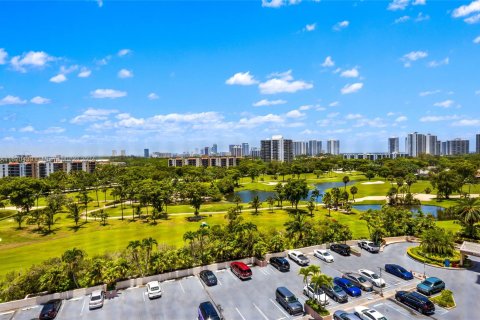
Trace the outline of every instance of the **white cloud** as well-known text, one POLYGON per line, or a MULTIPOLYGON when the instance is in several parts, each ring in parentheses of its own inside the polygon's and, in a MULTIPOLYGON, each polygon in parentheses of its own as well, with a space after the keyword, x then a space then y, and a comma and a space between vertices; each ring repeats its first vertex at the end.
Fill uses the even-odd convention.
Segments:
POLYGON ((254 107, 266 106, 279 105, 287 103, 287 101, 279 99, 277 100, 273 100, 263 99, 254 103, 253 104, 254 107))
POLYGON ((300 118, 305 116, 305 113, 303 113, 298 110, 293 110, 288 112, 287 111, 286 116, 289 118, 300 118))
POLYGON ((476 126, 476 127, 480 126, 480 119, 465 119, 457 121, 452 124, 454 126, 476 126))
POLYGON ((307 24, 304 29, 304 31, 310 32, 315 30, 316 28, 316 23, 312 23, 314 24, 307 24))
POLYGON ((339 112, 331 112, 327 114, 327 118, 331 118, 330 119, 338 117, 340 114, 339 112))
POLYGON ((99 121, 107 120, 109 115, 113 114, 118 113, 118 111, 114 109, 100 109, 88 108, 84 113, 72 119, 70 122, 76 124, 99 121))
POLYGON ((464 19, 465 22, 469 24, 475 24, 479 22, 480 20, 480 14, 475 14, 477 15, 474 15, 470 17, 464 19))
POLYGON ((91 74, 91 70, 90 70, 86 68, 82 68, 78 75, 78 77, 83 78, 88 78, 91 74))
POLYGON ((411 66, 411 62, 416 61, 420 59, 426 58, 428 55, 429 54, 425 51, 413 51, 404 55, 401 59, 404 63, 405 68, 406 67, 410 67, 411 66))
POLYGON ((480 95, 480 90, 478 90, 476 91, 475 92, 476 95, 480 95))
POLYGON ((301 90, 307 90, 313 88, 313 84, 306 82, 302 80, 293 80, 293 76, 291 74, 291 70, 281 73, 273 74, 274 78, 270 79, 265 82, 259 84, 260 93, 265 94, 290 93, 294 93, 301 90))
POLYGON ((420 121, 423 122, 431 122, 448 121, 458 119, 459 119, 459 116, 455 115, 451 115, 449 116, 425 116, 420 118, 420 121))
POLYGON ((341 77, 350 78, 355 78, 359 76, 359 73, 357 67, 351 68, 353 69, 343 71, 340 75, 341 77))
POLYGON ((480 36, 476 37, 473 41, 473 43, 478 44, 480 44, 480 36))
POLYGON ((362 127, 366 126, 370 127, 379 128, 387 127, 387 124, 381 118, 377 117, 373 119, 363 118, 358 119, 354 127, 362 127))
POLYGON ((363 83, 354 83, 352 84, 348 84, 344 86, 341 90, 341 93, 344 94, 349 94, 354 93, 362 89, 363 87, 363 83))
POLYGON ((362 118, 363 116, 360 114, 349 114, 344 118, 348 120, 353 120, 362 118))
POLYGON ((132 50, 128 49, 122 49, 116 54, 120 57, 126 56, 131 54, 132 52, 132 50))
POLYGON ((428 63, 428 67, 434 68, 437 67, 444 65, 448 65, 449 63, 449 59, 447 56, 446 58, 438 61, 435 60, 431 61, 428 63))
POLYGON ((337 23, 333 26, 333 28, 335 31, 339 31, 348 27, 350 23, 348 22, 350 21, 345 20, 343 21, 341 21, 337 23))
POLYGON ((67 77, 63 74, 59 74, 57 75, 52 77, 49 81, 55 83, 61 83, 66 81, 67 79, 67 77))
POLYGON ((47 134, 57 134, 65 132, 65 128, 59 127, 50 127, 42 131, 38 132, 38 133, 47 134))
POLYGON ((410 16, 406 15, 401 17, 400 17, 394 20, 395 25, 396 24, 405 22, 409 20, 410 20, 410 16))
POLYGON ((426 0, 414 0, 412 3, 412 5, 424 5, 426 4, 426 0))
POLYGON ((96 60, 96 64, 99 66, 103 66, 107 65, 110 60, 111 60, 112 56, 110 55, 107 56, 99 60, 96 60))
POLYGON ((103 0, 97 0, 97 3, 98 7, 101 7, 99 8, 103 7, 103 0))
POLYGON ((121 69, 118 73, 117 76, 122 79, 129 78, 133 77, 133 72, 130 70, 125 69, 121 69))
POLYGON ((112 99, 119 98, 127 96, 127 92, 123 91, 116 90, 112 89, 97 89, 95 90, 90 92, 90 95, 94 98, 110 98, 112 99))
POLYGON ((393 11, 400 10, 404 10, 409 4, 410 0, 394 0, 388 5, 387 9, 393 11))
POLYGON ((241 127, 253 127, 266 124, 267 123, 282 123, 285 121, 284 120, 281 116, 273 114, 266 114, 268 115, 260 116, 256 116, 249 118, 241 118, 237 124, 241 127))
POLYGON ((309 110, 314 106, 310 105, 303 105, 299 107, 300 112, 301 111, 305 111, 309 110))
POLYGON ((31 51, 26 53, 25 53, 20 56, 14 56, 10 61, 11 66, 15 70, 23 73, 27 71, 28 68, 42 68, 47 65, 47 63, 56 59, 57 58, 53 57, 42 51, 31 51))
POLYGON ((419 96, 423 96, 422 97, 436 94, 442 92, 439 90, 433 90, 431 91, 424 91, 419 93, 419 96))
POLYGON ((339 101, 334 101, 330 103, 329 106, 330 107, 335 107, 339 105, 340 104, 339 101))
POLYGON ((155 100, 159 99, 159 96, 155 93, 151 92, 153 93, 149 93, 147 97, 149 100, 155 100))
POLYGON ((0 106, 3 105, 15 105, 24 104, 28 101, 24 100, 23 100, 19 97, 10 95, 6 95, 3 99, 0 100, 0 106))
POLYGON ((471 3, 467 5, 463 5, 453 10, 452 15, 455 18, 459 18, 467 16, 473 13, 479 12, 480 10, 480 0, 476 0, 471 2, 471 3))
POLYGON ((245 86, 257 84, 258 82, 259 81, 255 80, 253 75, 251 75, 249 71, 245 72, 240 72, 235 74, 224 82, 229 85, 241 85, 245 86))
POLYGON ((51 102, 51 100, 46 98, 44 98, 40 96, 37 96, 33 98, 30 101, 31 103, 36 104, 42 105, 43 104, 47 104, 51 102))
POLYGON ((6 59, 8 55, 6 51, 5 52, 4 48, 0 48, 0 65, 2 65, 6 63, 7 59, 6 59))
POLYGON ((327 56, 324 61, 321 65, 321 66, 326 67, 332 67, 336 64, 335 63, 332 58, 331 56, 327 56))
POLYGON ((447 100, 443 101, 434 103, 434 106, 438 107, 447 108, 451 108, 449 107, 453 106, 454 102, 453 100, 447 100))
POLYGON ((388 112, 387 115, 389 117, 393 116, 397 113, 392 112, 388 112))
POLYGON ((20 132, 35 132, 35 130, 33 126, 30 125, 19 129, 20 132))
POLYGON ((300 0, 262 0, 262 7, 274 8, 278 8, 287 5, 296 5, 300 3, 302 1, 300 0))
POLYGON ((408 120, 409 119, 405 116, 400 116, 396 118, 395 121, 395 122, 399 123, 397 122, 403 122, 408 120))
POLYGON ((430 16, 429 15, 425 15, 421 12, 420 12, 415 19, 415 22, 419 22, 426 21, 430 19, 430 16))

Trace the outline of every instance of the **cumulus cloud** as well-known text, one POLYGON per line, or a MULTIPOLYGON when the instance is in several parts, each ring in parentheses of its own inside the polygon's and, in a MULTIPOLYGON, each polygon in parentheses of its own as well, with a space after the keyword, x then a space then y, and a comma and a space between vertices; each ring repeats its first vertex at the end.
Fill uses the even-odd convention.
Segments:
POLYGON ((343 21, 341 21, 337 23, 333 26, 333 28, 335 31, 339 31, 348 27, 350 23, 348 22, 350 21, 345 20, 343 21))
POLYGON ((159 99, 159 96, 155 93, 151 92, 153 93, 149 93, 147 97, 149 100, 155 100, 159 99))
POLYGON ((51 102, 51 100, 40 96, 37 96, 33 98, 30 101, 31 103, 36 104, 42 105, 43 104, 47 104, 51 102))
POLYGON ((395 122, 399 123, 397 122, 404 122, 408 120, 409 119, 405 116, 400 116, 396 118, 395 121, 395 122))
POLYGON ((275 8, 277 8, 288 5, 295 5, 300 3, 302 1, 300 0, 262 0, 262 7, 275 8))
POLYGON ((224 82, 229 85, 241 85, 245 86, 257 84, 258 82, 259 81, 255 80, 253 75, 251 75, 249 71, 245 72, 240 72, 235 74, 224 82))
POLYGON ((261 125, 263 125, 269 123, 274 123, 278 124, 284 122, 284 120, 280 115, 270 114, 266 114, 268 115, 260 116, 255 116, 248 118, 241 118, 238 123, 238 126, 243 127, 255 127, 261 125))
POLYGON ((387 127, 387 124, 381 118, 377 117, 373 119, 363 118, 361 118, 357 120, 356 124, 352 125, 355 127, 362 127, 366 126, 370 127, 379 128, 387 127))
POLYGON ((453 107, 454 101, 449 99, 450 100, 447 100, 439 102, 434 103, 434 106, 439 107, 446 108, 450 108, 452 105, 453 107))
POLYGON ((330 103, 329 106, 330 107, 335 107, 339 105, 340 104, 339 101, 334 101, 330 103))
POLYGON ((265 94, 290 93, 294 93, 303 90, 307 90, 313 88, 313 84, 306 82, 302 80, 294 80, 292 74, 291 70, 283 73, 278 73, 271 75, 274 77, 264 82, 259 84, 260 93, 265 94))
POLYGON ((8 54, 7 53, 4 49, 5 48, 0 48, 0 65, 2 65, 6 63, 7 62, 7 58, 8 54))
POLYGON ((35 132, 35 130, 33 126, 29 125, 28 126, 20 128, 19 131, 20 132, 24 133, 29 132, 35 132))
POLYGON ((314 31, 316 28, 316 23, 312 23, 314 24, 307 24, 304 29, 304 31, 309 32, 314 31))
POLYGON ((426 21, 430 19, 430 16, 428 15, 426 15, 421 12, 420 12, 415 19, 415 22, 419 22, 426 21))
POLYGON ((407 22, 409 19, 410 21, 410 16, 406 15, 402 16, 394 20, 394 22, 395 24, 407 22))
POLYGON ((58 75, 51 77, 49 81, 55 83, 61 83, 67 81, 67 77, 63 74, 58 74, 58 75))
POLYGON ((428 56, 428 52, 424 51, 411 51, 403 56, 401 59, 404 63, 405 68, 406 67, 410 67, 412 62, 422 59, 426 58, 428 56))
POLYGON ((96 98, 108 98, 112 99, 119 98, 127 96, 127 92, 111 89, 97 89, 95 90, 90 92, 91 97, 96 98))
POLYGON ((349 70, 346 70, 342 72, 341 72, 340 76, 342 77, 349 78, 355 78, 359 76, 359 72, 357 68, 358 67, 355 67, 349 70))
POLYGON ((116 54, 120 57, 126 56, 132 54, 132 50, 128 49, 122 49, 116 54))
POLYGON ((347 114, 349 115, 345 116, 345 119, 349 120, 353 120, 362 118, 363 116, 360 114, 347 114))
POLYGON ((46 66, 50 61, 54 61, 56 58, 49 55, 45 52, 41 51, 30 51, 21 55, 15 56, 10 60, 11 67, 15 70, 24 73, 30 68, 42 68, 46 66))
POLYGON ((392 11, 403 10, 409 5, 410 1, 411 0, 392 0, 394 1, 390 2, 387 8, 388 10, 392 11))
POLYGON ((423 91, 419 93, 419 96, 423 96, 421 97, 432 95, 437 94, 441 92, 440 90, 433 90, 429 91, 423 91))
POLYGON ((305 113, 303 113, 298 110, 292 110, 286 113, 286 117, 291 118, 300 118, 305 116, 305 113))
POLYGON ((447 121, 459 119, 460 117, 456 115, 450 115, 446 116, 425 116, 420 118, 420 121, 423 122, 434 122, 447 121))
POLYGON ((57 134, 65 132, 65 128, 59 127, 50 127, 46 129, 38 132, 38 133, 45 134, 57 134))
POLYGON ((363 83, 359 83, 361 82, 357 83, 349 84, 345 85, 341 90, 341 93, 344 94, 349 94, 357 92, 363 88, 363 83))
POLYGON ((471 3, 467 5, 463 5, 453 10, 452 15, 455 18, 459 18, 467 16, 473 13, 479 12, 480 10, 480 0, 476 0, 471 2, 471 3))
POLYGON ((480 36, 476 37, 473 41, 473 43, 478 44, 480 44, 480 36))
POLYGON ((92 71, 86 68, 82 68, 78 74, 78 77, 83 78, 87 78, 91 75, 92 71))
POLYGON ((254 108, 255 107, 268 106, 276 105, 279 105, 287 103, 287 101, 281 99, 273 100, 263 99, 253 103, 254 108))
POLYGON ((324 61, 321 65, 321 66, 326 67, 332 67, 336 64, 335 63, 332 58, 331 56, 327 56, 324 61))
POLYGON ((428 67, 434 68, 437 67, 450 64, 449 63, 449 59, 447 56, 446 58, 438 61, 434 60, 429 62, 428 65, 428 67))
POLYGON ((84 123, 91 122, 106 120, 108 119, 109 115, 113 114, 118 113, 118 111, 114 109, 100 109, 88 108, 84 113, 80 115, 73 118, 70 122, 74 124, 80 124, 84 123))
POLYGON ((118 73, 117 76, 122 79, 129 78, 133 77, 133 72, 130 70, 125 69, 121 69, 118 73))
POLYGON ((8 95, 1 99, 0 102, 0 106, 3 105, 17 105, 24 104, 28 101, 21 99, 21 98, 17 96, 8 95))
POLYGON ((475 24, 479 22, 480 22, 480 14, 475 14, 477 15, 474 15, 470 17, 464 19, 465 22, 469 24, 475 24))

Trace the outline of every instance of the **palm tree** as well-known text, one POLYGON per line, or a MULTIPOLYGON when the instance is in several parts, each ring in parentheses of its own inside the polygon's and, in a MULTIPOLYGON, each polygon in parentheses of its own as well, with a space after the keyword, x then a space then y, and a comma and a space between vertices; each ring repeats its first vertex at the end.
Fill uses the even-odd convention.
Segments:
POLYGON ((344 184, 344 190, 346 190, 346 185, 347 187, 348 182, 350 182, 350 180, 349 176, 344 176, 342 179, 342 180, 344 184))
POLYGON ((80 219, 81 214, 80 213, 80 208, 77 203, 70 199, 67 203, 66 207, 69 212, 68 218, 72 218, 74 220, 76 228, 78 225, 78 223, 80 219))
POLYGON ((299 271, 299 275, 302 275, 303 277, 303 282, 306 284, 310 283, 309 279, 308 278, 312 276, 314 276, 320 274, 321 271, 320 266, 316 265, 310 265, 307 267, 302 267, 299 271))
POLYGON ((328 215, 330 218, 330 212, 332 204, 332 197, 330 193, 328 192, 326 192, 322 198, 322 202, 324 203, 328 210, 328 215))
POLYGON ((141 246, 145 251, 146 255, 145 256, 145 268, 147 272, 147 274, 150 269, 149 267, 150 265, 150 259, 153 248, 156 245, 158 245, 157 241, 151 237, 150 237, 142 240, 141 246))
POLYGON ((311 194, 313 198, 314 196, 315 200, 315 210, 318 204, 318 197, 321 195, 319 189, 315 188, 312 192, 311 194))
POLYGON ((336 210, 338 209, 339 201, 340 201, 341 193, 340 189, 335 187, 336 188, 332 188, 331 193, 332 197, 332 201, 334 206, 336 210))
POLYGON ((262 203, 259 198, 257 194, 255 197, 254 195, 254 197, 250 203, 251 206, 254 210, 255 208, 255 214, 258 214, 258 208, 260 208, 262 203))
POLYGON ((310 216, 313 217, 313 211, 314 211, 316 206, 313 200, 314 200, 313 196, 308 203, 307 206, 308 211, 310 212, 310 216))
POLYGON ((272 212, 273 212, 273 208, 275 201, 275 199, 271 196, 270 195, 267 199, 267 203, 269 204, 270 210, 272 212))
POLYGON ((184 232, 183 239, 185 242, 188 241, 190 242, 190 248, 192 257, 194 257, 193 247, 193 243, 196 237, 196 236, 195 232, 191 231, 184 232))
POLYGON ((141 274, 143 277, 143 272, 141 267, 140 264, 139 250, 141 247, 141 242, 138 240, 133 240, 135 241, 130 241, 127 247, 127 249, 130 249, 131 251, 132 258, 136 265, 138 270, 141 274))
POLYGON ((294 216, 292 220, 286 222, 284 225, 286 228, 287 234, 292 238, 295 245, 302 244, 304 236, 310 229, 310 223, 306 219, 305 215, 297 212, 294 216))
MULTIPOLYGON (((333 279, 330 277, 324 274, 320 274, 320 273, 312 276, 311 280, 311 284, 313 284, 314 288, 315 291, 319 290, 317 289, 323 286, 331 286, 333 282, 333 279)), ((327 301, 328 300, 325 300, 324 302, 323 300, 323 305, 326 305, 327 301)), ((325 294, 325 299, 328 299, 326 297, 326 295, 325 294)))
POLYGON ((471 198, 467 197, 459 200, 458 205, 454 206, 453 210, 460 221, 465 227, 465 231, 466 235, 467 235, 473 239, 476 235, 475 225, 480 221, 480 198, 471 198))
POLYGON ((355 202, 355 196, 358 192, 358 188, 356 186, 352 186, 350 189, 350 193, 351 193, 353 198, 353 202, 355 202))
POLYGON ((78 249, 74 247, 74 248, 65 251, 63 255, 62 256, 62 260, 66 265, 67 269, 69 273, 72 277, 73 281, 77 288, 79 287, 76 277, 76 273, 77 273, 80 267, 80 265, 86 255, 86 253, 80 249, 78 249))

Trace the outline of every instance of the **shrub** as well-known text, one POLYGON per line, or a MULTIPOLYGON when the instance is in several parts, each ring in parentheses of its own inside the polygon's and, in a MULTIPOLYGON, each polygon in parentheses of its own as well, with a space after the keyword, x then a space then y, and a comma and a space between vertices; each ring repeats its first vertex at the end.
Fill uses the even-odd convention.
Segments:
POLYGON ((435 303, 442 307, 451 308, 455 306, 455 302, 453 298, 453 294, 452 291, 448 290, 443 290, 439 296, 430 299, 430 300, 435 303))
POLYGON ((306 301, 306 304, 309 306, 316 312, 320 315, 322 316, 326 316, 330 314, 328 310, 323 306, 316 301, 317 300, 310 299, 306 301))
POLYGON ((460 254, 458 251, 454 251, 454 256, 442 256, 431 254, 424 253, 420 247, 411 247, 407 249, 407 254, 414 259, 423 262, 440 266, 444 266, 445 259, 450 260, 451 265, 460 263, 460 254))

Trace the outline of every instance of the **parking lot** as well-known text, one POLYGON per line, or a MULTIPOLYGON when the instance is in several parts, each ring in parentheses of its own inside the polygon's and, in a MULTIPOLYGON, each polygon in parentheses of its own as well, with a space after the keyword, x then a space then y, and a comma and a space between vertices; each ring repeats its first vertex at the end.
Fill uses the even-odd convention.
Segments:
MULTIPOLYGON (((263 268, 257 267, 252 268, 253 275, 251 280, 243 281, 239 279, 229 270, 220 270, 215 273, 218 280, 217 286, 206 288, 198 277, 189 277, 177 280, 162 282, 163 296, 155 300, 148 300, 145 287, 132 288, 118 292, 118 296, 111 299, 106 299, 103 308, 96 310, 89 310, 88 306, 89 296, 64 301, 59 313, 57 319, 178 319, 192 320, 197 318, 197 308, 201 302, 209 300, 215 303, 221 310, 225 319, 234 320, 300 319, 302 316, 292 317, 275 301, 275 289, 280 286, 287 286, 299 299, 303 303, 306 299, 302 292, 304 284, 298 273, 300 267, 290 260, 291 272, 283 273, 269 265, 263 268)), ((362 296, 357 298, 349 298, 349 302, 340 306, 331 299, 328 309, 340 308, 350 311, 356 305, 364 305, 375 308, 390 319, 480 319, 480 316, 469 314, 476 304, 480 293, 480 261, 476 260, 475 269, 459 271, 425 267, 426 276, 436 276, 444 280, 448 289, 454 292, 457 308, 448 310, 437 307, 434 315, 429 317, 421 315, 407 307, 399 304, 392 298, 382 299, 377 292, 362 292, 362 296)), ((409 270, 423 273, 424 266, 408 257, 405 252, 406 248, 414 244, 402 243, 386 247, 384 251, 378 254, 373 254, 363 251, 361 257, 352 256, 344 257, 332 252, 336 262, 326 263, 313 256, 313 252, 305 252, 313 264, 319 265, 323 273, 333 277, 340 276, 347 271, 356 271, 362 267, 380 273, 379 267, 383 267, 385 263, 397 263, 409 270)), ((386 282, 384 293, 393 293, 398 290, 415 287, 419 280, 405 281, 382 271, 382 276, 386 282)), ((0 320, 26 320, 37 319, 41 309, 40 305, 0 315, 0 320)))

